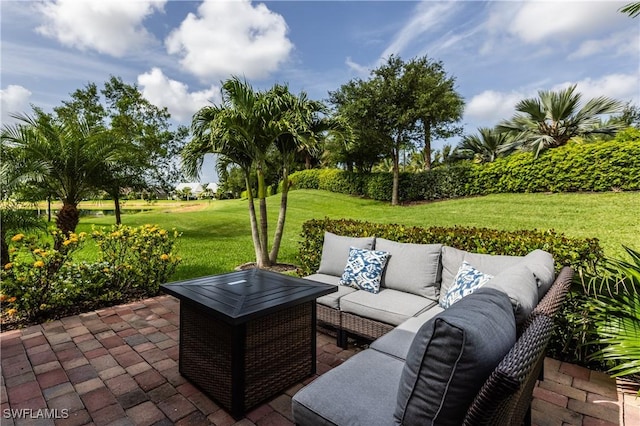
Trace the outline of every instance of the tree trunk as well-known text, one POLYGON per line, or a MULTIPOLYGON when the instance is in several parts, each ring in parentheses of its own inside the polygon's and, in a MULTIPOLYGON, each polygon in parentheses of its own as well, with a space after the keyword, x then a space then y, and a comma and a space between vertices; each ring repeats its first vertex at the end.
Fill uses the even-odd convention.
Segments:
POLYGON ((0 252, 1 262, 1 266, 4 267, 10 260, 8 243, 6 241, 6 237, 2 231, 1 238, 1 242, 0 240, 1 245, 0 252))
POLYGON ((260 222, 259 234, 261 250, 261 258, 260 263, 264 266, 270 266, 268 247, 268 223, 266 199, 266 193, 264 173, 261 167, 257 167, 258 191, 259 208, 260 222))
MULTIPOLYGON (((74 232, 79 221, 79 211, 76 204, 70 203, 64 199, 62 209, 57 214, 56 221, 56 225, 65 237, 74 232)), ((63 243, 65 238, 54 238, 54 250, 63 250, 63 243)))
POLYGON ((245 178, 247 191, 247 195, 249 211, 251 229, 252 233, 252 237, 255 253, 256 259, 256 263, 259 268, 263 267, 261 260, 263 257, 261 252, 261 248, 259 234, 258 226, 255 209, 253 196, 248 175, 248 172, 245 178))
POLYGON ((431 130, 430 121, 427 119, 423 119, 424 144, 424 152, 423 150, 424 158, 424 166, 425 170, 431 170, 431 130))
POLYGON ((285 165, 283 169, 283 180, 281 196, 281 200, 278 220, 274 236, 272 248, 269 256, 271 264, 276 264, 283 234, 286 217, 288 198, 289 186, 288 169, 285 165))
POLYGON ((395 206, 399 204, 399 194, 398 196, 399 190, 399 154, 398 150, 394 148, 393 151, 393 178, 392 193, 392 197, 391 204, 395 206))
POLYGON ((119 198, 119 190, 117 190, 112 194, 114 202, 116 225, 120 225, 121 223, 121 208, 119 198))
POLYGON ((57 214, 56 221, 56 225, 63 233, 67 235, 74 232, 76 228, 79 221, 79 211, 76 204, 63 200, 63 205, 61 209, 57 214))
POLYGON ((48 222, 51 222, 51 195, 48 195, 47 198, 47 210, 48 222))

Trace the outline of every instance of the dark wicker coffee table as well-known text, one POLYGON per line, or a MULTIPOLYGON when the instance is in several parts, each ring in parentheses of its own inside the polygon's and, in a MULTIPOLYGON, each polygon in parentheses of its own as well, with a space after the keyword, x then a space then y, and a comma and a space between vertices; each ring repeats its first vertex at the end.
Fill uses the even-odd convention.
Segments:
POLYGON ((236 418, 242 417, 245 412, 315 373, 316 359, 316 298, 337 290, 334 286, 257 269, 243 271, 171 283, 160 286, 163 291, 180 299, 180 338, 179 367, 180 373, 207 394, 236 418))

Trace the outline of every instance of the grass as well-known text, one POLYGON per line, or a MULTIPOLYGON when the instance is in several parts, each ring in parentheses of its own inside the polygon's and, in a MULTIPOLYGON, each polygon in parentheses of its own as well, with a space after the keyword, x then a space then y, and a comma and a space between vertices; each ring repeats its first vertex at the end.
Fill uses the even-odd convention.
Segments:
MULTIPOLYGON (((279 262, 296 263, 299 237, 302 223, 310 218, 351 218, 376 222, 395 223, 419 226, 474 226, 509 230, 528 229, 554 229, 572 237, 598 237, 608 257, 624 257, 623 244, 638 249, 640 192, 548 194, 501 194, 396 207, 383 203, 324 191, 298 190, 290 193, 287 221, 279 262)), ((150 223, 169 229, 175 228, 182 233, 177 249, 183 261, 173 279, 182 279, 230 271, 237 265, 255 260, 248 217, 246 200, 227 200, 221 201, 164 202, 156 204, 152 211, 123 215, 123 224, 135 226, 150 223)), ((111 226, 114 222, 113 216, 82 217, 78 231, 90 231, 92 226, 111 226)), ((268 199, 271 231, 275 226, 279 204, 279 196, 268 199)), ((88 243, 79 256, 89 259, 95 256, 96 248, 88 243)), ((110 207, 107 201, 100 208, 110 207)), ((126 208, 133 207, 130 201, 126 208)))

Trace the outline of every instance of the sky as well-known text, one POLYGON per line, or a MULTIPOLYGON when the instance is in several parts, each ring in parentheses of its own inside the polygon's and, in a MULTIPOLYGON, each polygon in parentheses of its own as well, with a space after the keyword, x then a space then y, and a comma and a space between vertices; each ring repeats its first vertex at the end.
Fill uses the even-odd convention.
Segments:
MULTIPOLYGON (((514 106, 522 99, 536 96, 539 90, 559 90, 575 83, 584 100, 603 95, 640 106, 640 18, 633 19, 618 11, 626 3, 614 1, 383 1, 276 1, 254 2, 246 0, 167 1, 125 0, 60 0, 32 1, 0 0, 0 92, 2 124, 12 123, 11 113, 30 113, 32 104, 49 111, 69 98, 69 94, 93 81, 100 87, 113 75, 138 86, 149 102, 169 110, 174 124, 189 124, 193 113, 207 104, 220 102, 220 82, 234 75, 246 78, 257 89, 267 89, 275 83, 288 84, 293 93, 304 91, 313 99, 326 100, 329 93, 354 78, 366 78, 392 54, 405 60, 423 56, 442 63, 448 75, 455 78, 456 89, 466 102, 462 123, 466 134, 476 134, 479 127, 492 127, 515 114, 514 106)), ((217 180, 212 162, 207 160, 200 176, 203 183, 217 180)), ((433 142, 434 150, 446 143, 456 144, 459 139, 433 142)))

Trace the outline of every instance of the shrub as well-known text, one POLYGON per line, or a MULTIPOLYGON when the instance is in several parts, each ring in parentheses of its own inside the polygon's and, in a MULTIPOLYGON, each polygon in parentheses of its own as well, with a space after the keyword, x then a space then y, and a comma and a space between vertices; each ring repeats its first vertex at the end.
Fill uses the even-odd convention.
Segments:
POLYGON ((110 231, 94 230, 92 234, 100 250, 99 262, 74 262, 71 255, 82 246, 86 238, 85 233, 65 235, 56 230, 50 230, 54 244, 40 241, 36 236, 14 235, 11 240, 10 261, 1 271, 2 287, 0 298, 4 315, 12 319, 32 321, 55 317, 70 312, 107 305, 138 297, 143 297, 158 294, 159 284, 167 281, 181 260, 173 251, 175 239, 179 235, 174 231, 170 233, 151 224, 140 227, 114 226, 110 231))
POLYGON ((96 242, 100 251, 100 262, 104 264, 104 271, 108 278, 110 288, 125 299, 157 294, 160 284, 166 282, 174 272, 181 259, 173 253, 174 243, 179 234, 174 230, 170 232, 155 225, 148 224, 137 228, 120 225, 114 226, 109 230, 93 230, 92 235, 96 242))
POLYGON ((503 231, 494 229, 466 227, 411 227, 395 224, 383 224, 343 219, 337 220, 326 218, 307 221, 303 225, 299 250, 299 258, 302 272, 307 275, 315 272, 319 267, 323 241, 325 231, 353 237, 374 236, 401 242, 418 243, 439 243, 465 250, 480 253, 514 255, 525 255, 534 249, 542 249, 552 254, 558 267, 568 265, 579 271, 588 270, 592 271, 603 256, 603 251, 597 239, 588 239, 570 238, 552 230, 545 231, 537 230, 503 231))
POLYGON ((293 173, 289 176, 290 183, 292 189, 319 189, 319 179, 320 169, 310 169, 308 170, 304 170, 293 173))
MULTIPOLYGON (((631 128, 619 133, 614 140, 588 143, 574 142, 559 148, 547 150, 536 159, 530 152, 515 153, 491 163, 477 164, 465 161, 449 166, 438 167, 425 172, 400 174, 399 197, 404 202, 428 200, 435 200, 493 193, 556 192, 627 190, 640 190, 640 130, 631 128)), ((392 173, 361 174, 334 169, 297 171, 290 176, 295 189, 322 189, 334 192, 363 196, 380 201, 391 201, 392 173)))
POLYGON ((1 275, 2 281, 2 297, 7 301, 2 308, 9 317, 22 317, 31 320, 46 316, 47 312, 58 310, 70 306, 74 303, 74 290, 73 285, 63 278, 67 275, 69 261, 71 254, 83 245, 85 233, 65 235, 57 230, 50 230, 54 241, 60 241, 60 250, 53 249, 51 243, 43 243, 35 236, 27 236, 21 233, 14 235, 11 239, 13 247, 9 248, 10 262, 4 265, 1 275))
POLYGON ((355 195, 363 195, 363 183, 364 175, 358 173, 350 172, 334 169, 321 169, 318 176, 319 182, 318 189, 327 190, 333 192, 355 195))
POLYGON ((574 142, 558 148, 547 150, 536 159, 532 154, 527 152, 517 153, 498 159, 494 162, 476 166, 469 192, 479 194, 496 193, 545 192, 607 191, 614 189, 631 190, 640 190, 640 141, 625 134, 611 141, 594 143, 580 143, 574 142))
POLYGON ((566 336, 566 346, 554 356, 561 360, 577 358, 586 366, 604 369, 614 376, 640 376, 640 253, 625 247, 631 261, 608 258, 596 274, 585 276, 586 287, 577 286, 571 294, 570 305, 576 308, 560 318, 560 325, 576 331, 570 336, 566 336))

